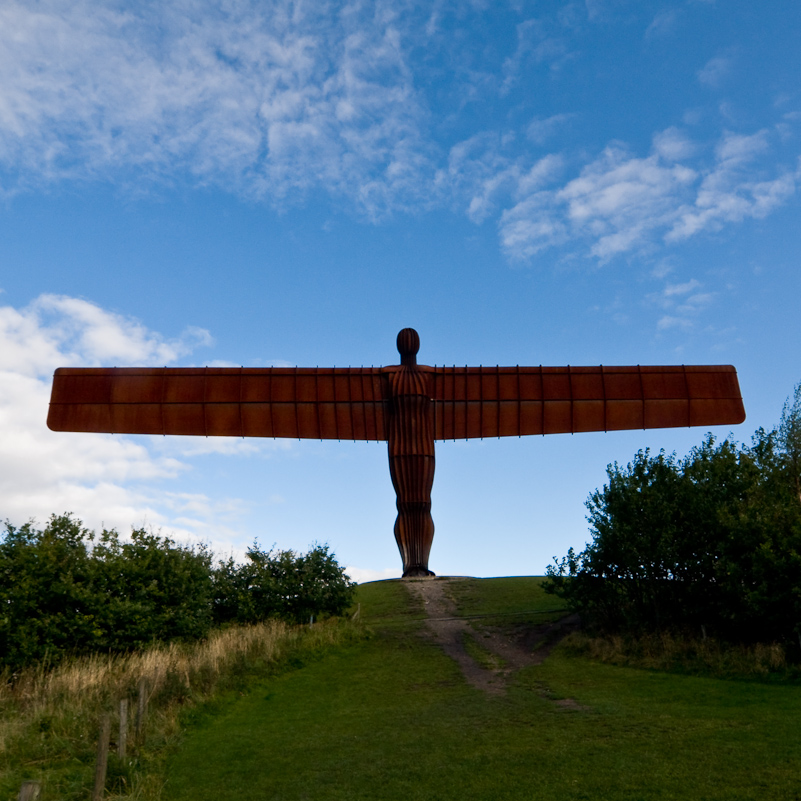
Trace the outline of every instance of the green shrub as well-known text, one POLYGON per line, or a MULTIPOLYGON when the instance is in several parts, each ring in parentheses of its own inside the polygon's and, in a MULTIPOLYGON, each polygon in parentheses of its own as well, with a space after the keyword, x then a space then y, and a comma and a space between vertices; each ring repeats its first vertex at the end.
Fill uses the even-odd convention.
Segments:
POLYGON ((93 548, 88 547, 96 537, 69 514, 53 515, 42 531, 29 524, 16 528, 7 522, 5 535, 0 542, 0 596, 4 605, 0 625, 0 661, 12 669, 46 658, 56 662, 68 653, 81 654, 96 651, 125 651, 158 640, 203 638, 211 626, 211 556, 205 548, 180 547, 171 540, 140 530, 133 530, 130 542, 121 543, 117 531, 103 531, 93 548))
POLYGON ((6 534, 0 542, 0 597, 3 607, 0 616, 0 656, 4 664, 14 669, 29 662, 49 657, 55 661, 65 653, 95 643, 102 634, 96 620, 97 603, 92 590, 93 566, 85 541, 91 534, 69 515, 52 516, 44 530, 36 530, 30 522, 18 528, 6 523, 6 534))
POLYGON ((140 529, 134 530, 129 541, 122 542, 117 532, 105 530, 97 537, 70 514, 53 515, 41 531, 29 523, 17 528, 8 523, 0 543, 0 665, 14 671, 33 662, 58 662, 66 655, 99 652, 123 652, 144 647, 156 641, 197 640, 207 636, 213 624, 233 622, 252 623, 271 618, 294 622, 343 614, 350 606, 355 588, 326 546, 314 545, 306 555, 287 551, 264 551, 253 545, 243 566, 230 559, 213 566, 213 555, 206 546, 181 546, 172 540, 140 529))
POLYGON ((289 622, 306 622, 313 618, 343 615, 352 603, 356 584, 349 579, 326 545, 315 545, 305 554, 298 554, 290 550, 263 550, 255 543, 247 552, 247 560, 243 565, 236 564, 232 558, 219 564, 215 572, 214 617, 216 623, 254 623, 270 617, 276 617, 289 622))
POLYGON ((579 555, 571 549, 566 557, 549 567, 546 591, 559 595, 590 624, 601 630, 639 632, 674 630, 709 633, 730 641, 753 642, 785 641, 797 649, 801 641, 801 501, 799 475, 801 460, 801 384, 792 405, 786 403, 780 427, 771 433, 759 428, 748 448, 727 440, 717 443, 711 434, 683 460, 661 452, 653 457, 648 450, 638 452, 625 469, 616 464, 607 467, 608 483, 590 495, 587 503, 592 541, 579 555))
POLYGON ((92 553, 96 570, 94 587, 95 595, 104 602, 97 614, 100 627, 106 634, 101 647, 116 651, 143 647, 151 642, 175 639, 192 640, 206 636, 211 626, 212 570, 213 556, 205 546, 193 547, 180 546, 170 539, 138 529, 132 532, 130 542, 121 542, 116 531, 104 531, 92 553))

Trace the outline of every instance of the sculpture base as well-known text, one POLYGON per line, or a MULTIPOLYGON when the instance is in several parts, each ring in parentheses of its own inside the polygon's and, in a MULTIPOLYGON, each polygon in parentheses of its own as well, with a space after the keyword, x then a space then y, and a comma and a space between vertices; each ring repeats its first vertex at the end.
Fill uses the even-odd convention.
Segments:
POLYGON ((435 573, 422 566, 412 566, 403 572, 403 578, 416 578, 435 577, 435 573))

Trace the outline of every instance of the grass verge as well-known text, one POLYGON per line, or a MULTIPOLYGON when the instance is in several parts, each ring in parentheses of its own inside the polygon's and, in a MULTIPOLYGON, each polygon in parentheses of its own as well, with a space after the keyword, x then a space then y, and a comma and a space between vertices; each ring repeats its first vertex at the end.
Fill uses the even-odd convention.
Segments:
POLYGON ((207 640, 196 644, 155 646, 145 651, 119 656, 95 656, 69 660, 53 668, 41 665, 12 676, 6 673, 0 682, 0 799, 16 799, 22 781, 35 780, 42 784, 42 798, 68 801, 88 798, 92 787, 100 715, 118 709, 118 700, 127 697, 133 710, 140 680, 144 679, 149 703, 140 742, 129 741, 125 762, 115 756, 118 720, 114 721, 107 785, 114 798, 160 798, 164 760, 179 741, 183 716, 188 710, 246 686, 254 675, 265 676, 302 663, 331 645, 362 634, 352 625, 342 620, 294 628, 272 620, 260 625, 232 627, 214 632, 207 640))
POLYGON ((579 631, 569 635, 561 645, 564 652, 609 664, 728 679, 751 679, 801 683, 801 668, 787 662, 785 649, 780 643, 745 645, 723 643, 712 638, 700 639, 676 636, 668 632, 638 636, 615 636, 595 637, 579 631))

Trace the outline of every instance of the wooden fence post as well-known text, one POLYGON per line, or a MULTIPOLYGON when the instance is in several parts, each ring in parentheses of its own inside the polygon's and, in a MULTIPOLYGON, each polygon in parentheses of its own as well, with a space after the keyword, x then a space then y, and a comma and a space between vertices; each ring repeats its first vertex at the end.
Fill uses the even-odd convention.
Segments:
POLYGON ((120 760, 124 760, 126 756, 126 748, 128 728, 128 698, 119 700, 119 724, 118 755, 120 760))
POLYGON ((97 758, 96 762, 94 786, 92 796, 92 801, 102 801, 104 793, 106 776, 111 726, 111 716, 107 713, 102 716, 101 721, 100 738, 98 742, 97 758))
POLYGON ((146 680, 143 676, 139 681, 138 690, 137 713, 135 736, 137 744, 141 744, 144 733, 144 721, 146 712, 147 696, 147 689, 146 680))
POLYGON ((18 801, 39 801, 41 787, 38 781, 27 781, 22 784, 18 797, 18 801))

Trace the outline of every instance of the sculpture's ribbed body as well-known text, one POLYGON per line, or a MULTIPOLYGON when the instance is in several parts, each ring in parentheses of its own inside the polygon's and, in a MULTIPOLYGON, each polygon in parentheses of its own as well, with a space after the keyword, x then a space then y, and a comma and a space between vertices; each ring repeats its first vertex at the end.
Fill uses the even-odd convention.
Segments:
POLYGON ((388 434, 388 443, 390 474, 396 492, 398 516, 394 528, 395 537, 403 560, 404 576, 420 576, 433 575, 428 569, 428 559, 434 533, 434 526, 431 514, 431 491, 434 477, 435 459, 432 406, 428 374, 412 366, 403 365, 400 370, 389 374, 391 401, 391 413, 388 434))

